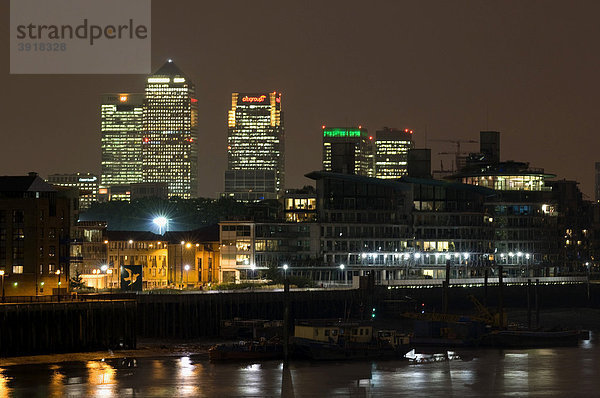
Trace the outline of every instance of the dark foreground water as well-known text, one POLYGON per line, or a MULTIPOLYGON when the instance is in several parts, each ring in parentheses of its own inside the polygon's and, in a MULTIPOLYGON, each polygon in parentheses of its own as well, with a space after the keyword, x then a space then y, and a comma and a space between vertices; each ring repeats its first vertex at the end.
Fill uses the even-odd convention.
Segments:
POLYGON ((237 364, 211 364, 202 356, 190 356, 147 358, 124 360, 109 359, 104 361, 66 362, 53 364, 17 365, 0 367, 0 396, 31 397, 63 396, 68 397, 165 397, 174 396, 189 397, 272 396, 305 397, 353 396, 358 397, 425 396, 517 396, 588 397, 600 396, 600 346, 596 339, 574 348, 535 349, 529 350, 483 350, 463 352, 460 360, 417 364, 401 361, 330 363, 292 362, 285 369, 280 361, 237 364))

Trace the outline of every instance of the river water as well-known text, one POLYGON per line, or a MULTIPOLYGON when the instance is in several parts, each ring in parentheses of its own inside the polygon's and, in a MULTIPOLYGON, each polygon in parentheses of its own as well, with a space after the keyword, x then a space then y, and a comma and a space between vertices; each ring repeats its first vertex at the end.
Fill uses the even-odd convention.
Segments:
POLYGON ((413 364, 406 361, 345 362, 317 363, 306 361, 293 361, 285 368, 280 360, 258 363, 211 364, 203 355, 188 355, 136 358, 96 360, 35 364, 0 365, 0 397, 191 397, 263 397, 267 396, 308 397, 350 396, 357 397, 430 396, 480 397, 485 396, 516 396, 587 397, 600 396, 600 342, 596 338, 582 342, 579 347, 523 350, 497 350, 457 351, 462 358, 448 361, 413 364))

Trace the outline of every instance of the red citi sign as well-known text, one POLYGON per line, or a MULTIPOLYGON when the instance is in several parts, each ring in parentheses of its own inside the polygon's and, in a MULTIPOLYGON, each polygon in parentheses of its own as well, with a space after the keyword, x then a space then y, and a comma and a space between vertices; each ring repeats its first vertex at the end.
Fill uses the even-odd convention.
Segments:
POLYGON ((244 96, 242 99, 243 102, 251 102, 249 103, 256 102, 264 102, 266 98, 266 95, 262 95, 259 97, 254 97, 244 96))

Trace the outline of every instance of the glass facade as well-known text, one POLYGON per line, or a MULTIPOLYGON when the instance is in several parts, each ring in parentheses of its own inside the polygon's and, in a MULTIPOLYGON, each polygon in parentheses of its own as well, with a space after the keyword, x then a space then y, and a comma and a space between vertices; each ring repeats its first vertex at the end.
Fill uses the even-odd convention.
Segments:
POLYGON ((142 182, 142 128, 143 94, 106 94, 102 96, 101 115, 101 145, 102 157, 101 188, 108 188, 113 185, 136 183, 142 182))
POLYGON ((374 166, 373 137, 368 135, 367 130, 360 127, 327 127, 323 126, 323 170, 347 174, 355 174, 365 176, 374 176, 374 166))
POLYGON ((377 131, 375 145, 375 177, 385 179, 396 179, 401 177, 407 175, 408 155, 409 150, 413 148, 412 134, 412 130, 407 129, 403 130, 385 128, 385 130, 377 131))
POLYGON ((273 92, 269 93, 233 93, 231 107, 228 117, 228 169, 225 175, 225 194, 241 200, 259 200, 279 197, 283 191, 285 182, 285 162, 283 114, 281 106, 281 93, 273 92))
POLYGON ((168 184, 169 197, 179 197, 187 199, 197 196, 198 181, 197 154, 197 127, 198 119, 197 102, 194 85, 179 69, 174 63, 169 60, 155 73, 147 79, 143 112, 142 163, 142 176, 144 182, 157 183, 163 182, 168 184))
POLYGON ((547 177, 543 174, 527 174, 523 175, 496 175, 474 176, 463 177, 461 182, 471 185, 476 185, 498 190, 520 190, 535 191, 550 190, 550 188, 544 186, 544 181, 547 177))

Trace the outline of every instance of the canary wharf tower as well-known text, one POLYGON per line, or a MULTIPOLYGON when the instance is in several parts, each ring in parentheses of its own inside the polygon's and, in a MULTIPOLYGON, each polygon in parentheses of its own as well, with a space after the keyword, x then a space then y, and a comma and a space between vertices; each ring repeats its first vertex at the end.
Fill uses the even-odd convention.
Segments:
POLYGON ((198 172, 197 129, 198 115, 194 84, 188 78, 172 61, 169 60, 147 79, 143 111, 142 166, 143 181, 153 183, 167 183, 169 197, 179 197, 187 199, 197 196, 198 188, 198 172))
POLYGON ((285 177, 284 136, 283 111, 281 105, 281 94, 276 92, 261 92, 259 93, 233 93, 228 118, 228 169, 225 173, 225 196, 244 201, 257 201, 265 199, 276 199, 283 193, 285 177))

